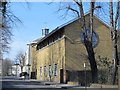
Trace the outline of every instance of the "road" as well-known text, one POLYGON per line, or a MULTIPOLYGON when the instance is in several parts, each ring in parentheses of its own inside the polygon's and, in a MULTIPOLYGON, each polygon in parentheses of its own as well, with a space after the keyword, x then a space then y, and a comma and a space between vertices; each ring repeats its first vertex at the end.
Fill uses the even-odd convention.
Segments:
POLYGON ((55 89, 54 90, 58 89, 56 90, 61 89, 63 90, 65 88, 65 90, 66 90, 66 88, 70 88, 74 87, 66 84, 60 84, 52 82, 39 81, 35 80, 24 80, 19 78, 13 77, 6 77, 2 78, 2 90, 44 90, 42 89, 48 90, 53 89, 51 90, 55 89))
POLYGON ((2 83, 2 85, 0 82, 1 86, 1 89, 4 90, 60 90, 58 89, 63 90, 119 90, 114 88, 113 89, 107 88, 105 89, 101 88, 103 89, 99 88, 93 88, 95 89, 91 88, 87 88, 78 86, 71 86, 67 84, 62 84, 51 82, 40 81, 34 80, 24 80, 19 78, 13 77, 5 77, 0 80, 2 83))

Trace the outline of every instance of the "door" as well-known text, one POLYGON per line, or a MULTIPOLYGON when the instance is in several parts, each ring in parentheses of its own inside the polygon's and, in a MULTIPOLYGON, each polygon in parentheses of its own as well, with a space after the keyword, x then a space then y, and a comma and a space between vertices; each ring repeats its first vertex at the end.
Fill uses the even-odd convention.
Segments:
POLYGON ((63 69, 60 69, 60 83, 64 83, 64 74, 63 69))

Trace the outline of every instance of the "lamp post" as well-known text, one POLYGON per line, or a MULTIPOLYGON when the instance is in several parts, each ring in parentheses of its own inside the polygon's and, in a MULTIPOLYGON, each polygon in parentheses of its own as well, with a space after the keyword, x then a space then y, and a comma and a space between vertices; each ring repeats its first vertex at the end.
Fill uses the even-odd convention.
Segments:
POLYGON ((87 90, 87 86, 86 75, 86 61, 84 64, 85 76, 85 90, 87 90))

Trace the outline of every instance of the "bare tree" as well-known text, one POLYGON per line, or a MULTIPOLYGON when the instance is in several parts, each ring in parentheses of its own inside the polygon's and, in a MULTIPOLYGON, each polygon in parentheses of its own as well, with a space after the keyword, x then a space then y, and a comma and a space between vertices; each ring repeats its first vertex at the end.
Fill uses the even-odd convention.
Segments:
POLYGON ((114 20, 114 16, 113 11, 114 13, 113 8, 113 4, 112 0, 110 0, 109 6, 110 8, 110 26, 111 36, 112 44, 113 45, 112 48, 113 53, 112 51, 113 63, 113 71, 112 75, 113 73, 113 78, 112 83, 115 84, 117 70, 117 66, 119 63, 118 53, 117 46, 117 26, 116 28, 117 24, 119 15, 118 15, 120 7, 119 9, 119 7, 120 1, 117 2, 116 13, 115 18, 114 20))
POLYGON ((69 11, 71 11, 76 14, 77 14, 78 17, 80 17, 79 20, 82 24, 82 29, 84 37, 84 44, 86 48, 88 54, 88 58, 90 63, 92 75, 92 80, 93 84, 95 82, 97 82, 97 78, 98 74, 97 76, 98 71, 97 66, 95 59, 94 51, 92 43, 93 31, 93 17, 95 6, 95 2, 94 2, 91 0, 90 5, 90 27, 89 28, 90 32, 88 32, 88 26, 87 28, 86 23, 84 11, 83 4, 82 0, 73 0, 75 5, 78 7, 79 8, 75 8, 75 6, 73 8, 69 3, 63 8, 64 7, 58 9, 60 10, 57 11, 60 11, 64 9, 66 9, 66 13, 69 11))
MULTIPOLYGON (((10 46, 9 46, 11 39, 12 33, 12 29, 16 23, 16 22, 20 22, 21 24, 21 21, 11 12, 10 7, 10 2, 7 1, 9 0, 0 0, 0 62, 4 61, 3 60, 3 56, 4 52, 9 52, 9 50, 10 46)), ((0 68, 1 70, 1 65, 0 68)))
POLYGON ((79 1, 81 2, 79 2, 76 0, 74 0, 79 7, 80 9, 80 13, 82 21, 81 24, 82 22, 82 28, 84 32, 84 42, 86 49, 88 53, 88 58, 90 63, 92 74, 92 82, 94 82, 92 83, 97 82, 97 78, 98 74, 97 76, 98 72, 97 65, 95 59, 94 52, 92 44, 92 40, 93 30, 93 20, 94 6, 95 2, 92 2, 91 0, 90 5, 90 28, 89 26, 90 30, 90 33, 88 33, 86 26, 85 18, 84 13, 82 2, 82 0, 79 1))
POLYGON ((16 22, 20 22, 21 24, 21 21, 11 12, 10 7, 10 2, 9 2, 6 0, 0 0, 0 55, 2 58, 2 54, 5 52, 8 52, 9 50, 10 45, 9 47, 9 45, 11 40, 12 33, 12 29, 15 25, 16 27, 16 22))
MULTIPOLYGON (((111 33, 111 37, 113 44, 113 64, 114 62, 113 69, 113 78, 110 79, 113 79, 113 84, 115 83, 115 79, 117 70, 118 60, 119 62, 118 58, 117 43, 117 30, 118 16, 119 18, 118 11, 120 10, 119 7, 120 6, 119 3, 120 1, 118 0, 115 14, 113 16, 113 7, 112 3, 113 4, 112 0, 110 0, 110 3, 109 1, 106 5, 108 5, 108 3, 110 4, 109 5, 110 9, 107 8, 109 7, 107 7, 104 9, 102 6, 102 4, 100 5, 99 6, 97 1, 96 5, 98 6, 95 6, 95 0, 92 0, 88 3, 90 3, 89 11, 90 19, 89 23, 90 27, 89 28, 90 32, 87 31, 86 23, 88 23, 85 20, 85 15, 84 13, 85 11, 83 7, 83 3, 82 0, 73 0, 78 8, 75 8, 75 6, 71 7, 73 6, 68 3, 65 7, 65 5, 62 6, 60 2, 60 4, 62 7, 61 9, 60 7, 58 11, 66 10, 65 14, 66 12, 65 16, 67 16, 66 13, 67 15, 68 11, 71 11, 75 13, 76 15, 77 13, 78 18, 80 15, 80 21, 82 24, 82 29, 84 33, 83 32, 84 36, 84 44, 86 48, 87 51, 90 64, 92 73, 92 82, 97 82, 97 78, 98 74, 97 76, 98 71, 96 61, 95 62, 94 50, 92 40, 93 40, 92 36, 93 38, 93 23, 94 25, 93 18, 94 10, 98 8, 102 8, 102 10, 101 12, 104 14, 103 17, 104 15, 107 16, 108 21, 107 22, 109 22, 110 26, 111 33), (110 11, 110 13, 109 11, 107 15, 104 11, 106 9, 110 11), (108 18, 108 15, 110 15, 110 19, 108 18), (113 18, 114 17, 116 18, 113 18), (109 21, 110 20, 110 22, 109 21)), ((100 12, 96 13, 98 14, 97 16, 99 16, 99 14, 100 12)), ((86 8, 88 8, 87 6, 86 8)))
POLYGON ((13 63, 12 62, 9 58, 5 58, 7 59, 4 59, 2 63, 3 63, 2 66, 2 75, 5 76, 12 74, 11 73, 13 63))
POLYGON ((25 54, 21 51, 19 51, 16 56, 15 58, 15 62, 16 60, 18 65, 19 64, 21 68, 22 73, 23 72, 23 68, 25 65, 25 54))

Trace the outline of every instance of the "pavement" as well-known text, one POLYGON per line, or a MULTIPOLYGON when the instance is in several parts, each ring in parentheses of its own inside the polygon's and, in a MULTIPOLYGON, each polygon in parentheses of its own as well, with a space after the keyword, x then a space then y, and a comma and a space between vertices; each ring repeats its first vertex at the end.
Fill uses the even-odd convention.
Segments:
POLYGON ((31 79, 24 80, 20 78, 12 77, 3 77, 0 81, 1 83, 2 81, 1 86, 1 90, 60 90, 58 89, 65 90, 118 90, 118 88, 98 88, 96 87, 97 88, 89 87, 85 87, 70 85, 66 84, 62 84, 53 82, 46 81, 42 81, 31 79))
POLYGON ((52 89, 59 89, 63 87, 70 87, 68 88, 73 87, 73 86, 67 84, 63 84, 52 82, 46 81, 42 81, 30 79, 25 80, 20 78, 10 77, 3 77, 1 81, 2 83, 1 87, 2 85, 2 90, 7 90, 8 89, 15 90, 18 89, 16 90, 20 89, 21 90, 26 89, 24 90, 29 89, 31 90, 32 88, 33 90, 38 89, 49 89, 47 88, 52 89))

